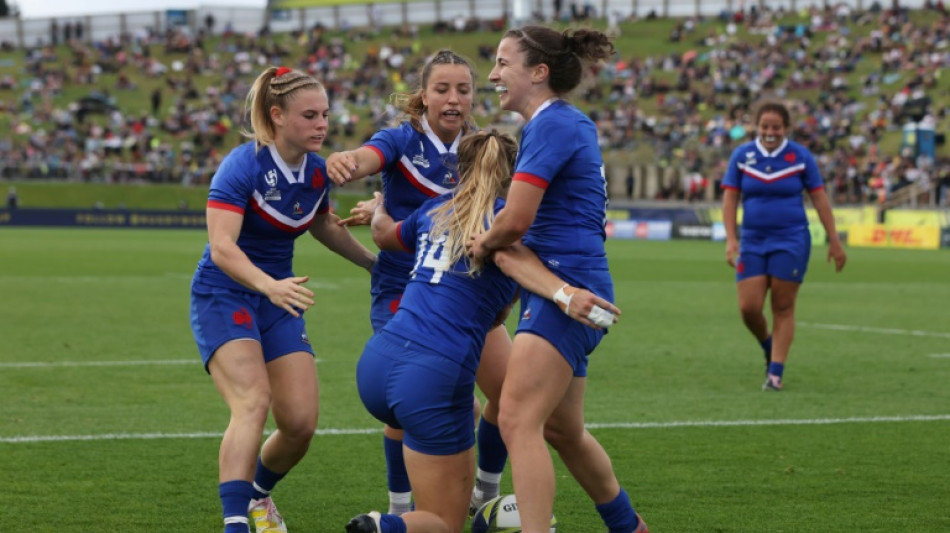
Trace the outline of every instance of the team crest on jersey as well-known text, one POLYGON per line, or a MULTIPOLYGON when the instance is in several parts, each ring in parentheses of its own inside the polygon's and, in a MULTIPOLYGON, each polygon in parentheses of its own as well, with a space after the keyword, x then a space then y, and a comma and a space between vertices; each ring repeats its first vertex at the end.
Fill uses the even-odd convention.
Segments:
POLYGON ((756 163, 755 152, 751 151, 747 152, 746 153, 746 164, 749 165, 755 165, 756 163))
POLYGON ((293 211, 294 215, 302 215, 303 211, 299 202, 296 202, 293 207, 293 211))
POLYGON ((267 171, 265 178, 266 183, 271 187, 275 187, 277 183, 278 179, 278 174, 275 168, 267 171))
POLYGON ((420 140, 420 153, 416 155, 412 158, 412 163, 417 166, 424 168, 429 168, 430 164, 428 160, 425 157, 425 151, 424 144, 420 140))

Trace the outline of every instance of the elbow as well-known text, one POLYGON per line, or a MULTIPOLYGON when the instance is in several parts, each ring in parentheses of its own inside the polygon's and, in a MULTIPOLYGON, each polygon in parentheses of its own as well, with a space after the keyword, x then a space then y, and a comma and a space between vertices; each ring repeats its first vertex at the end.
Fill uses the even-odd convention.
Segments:
POLYGON ((499 229, 510 237, 517 239, 519 239, 525 235, 533 222, 533 218, 523 217, 512 217, 506 221, 499 229))
POLYGON ((209 249, 210 253, 210 257, 213 263, 220 266, 227 254, 227 247, 220 243, 211 242, 209 249))
POLYGON ((497 267, 508 276, 513 261, 511 252, 506 248, 495 250, 492 254, 492 260, 497 267))

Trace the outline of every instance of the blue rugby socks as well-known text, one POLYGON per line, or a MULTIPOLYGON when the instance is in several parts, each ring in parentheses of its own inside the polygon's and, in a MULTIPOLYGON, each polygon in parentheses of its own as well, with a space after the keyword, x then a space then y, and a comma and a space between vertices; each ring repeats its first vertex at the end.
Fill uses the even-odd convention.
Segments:
POLYGON ((411 510, 411 486, 405 464, 403 453, 403 442, 384 436, 384 452, 387 468, 387 481, 389 492, 389 513, 398 515, 411 510))

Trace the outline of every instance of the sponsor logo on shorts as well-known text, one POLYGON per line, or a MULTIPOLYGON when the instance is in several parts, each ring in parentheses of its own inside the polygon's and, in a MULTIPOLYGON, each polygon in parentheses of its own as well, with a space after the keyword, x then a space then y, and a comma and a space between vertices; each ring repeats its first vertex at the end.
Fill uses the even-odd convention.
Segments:
POLYGON ((232 318, 235 324, 239 326, 243 326, 247 328, 247 329, 251 329, 253 320, 251 314, 243 307, 236 311, 232 314, 232 318))

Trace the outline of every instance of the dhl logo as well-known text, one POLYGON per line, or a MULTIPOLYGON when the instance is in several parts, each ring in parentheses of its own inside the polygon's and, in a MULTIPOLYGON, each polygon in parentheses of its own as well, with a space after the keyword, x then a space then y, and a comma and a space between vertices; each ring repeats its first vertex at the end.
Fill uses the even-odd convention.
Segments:
POLYGON ((919 246, 923 244, 923 239, 915 235, 914 229, 895 229, 875 228, 870 237, 871 244, 885 244, 889 242, 895 244, 906 246, 919 246))

